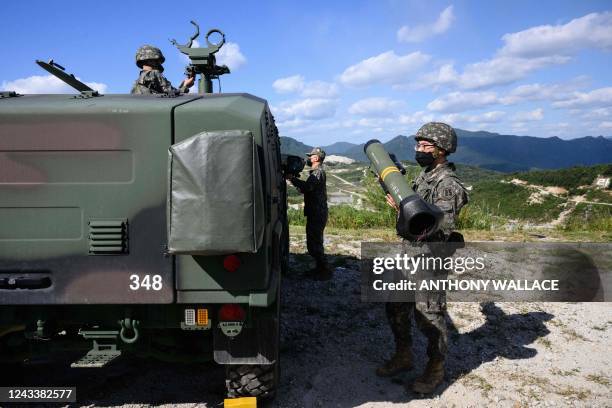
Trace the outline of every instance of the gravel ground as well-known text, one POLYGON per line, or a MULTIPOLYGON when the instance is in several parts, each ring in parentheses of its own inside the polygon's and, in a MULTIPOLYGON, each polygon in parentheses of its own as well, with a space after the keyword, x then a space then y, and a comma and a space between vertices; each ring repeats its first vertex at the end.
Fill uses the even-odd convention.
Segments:
MULTIPOLYGON (((393 350, 393 342, 385 317, 383 304, 360 302, 358 244, 339 237, 327 237, 326 247, 336 254, 329 258, 335 267, 334 280, 327 282, 316 282, 305 279, 302 274, 309 268, 309 257, 303 254, 303 236, 293 237, 290 273, 283 280, 282 296, 281 365, 282 377, 278 397, 268 407, 475 407, 495 405, 505 407, 544 407, 549 406, 612 407, 612 303, 449 303, 450 348, 445 381, 434 395, 425 397, 405 391, 403 384, 418 376, 425 363, 425 340, 419 333, 415 337, 416 370, 388 379, 375 377, 374 370, 393 350)), ((78 386, 79 406, 132 407, 155 406, 203 407, 223 406, 223 369, 213 364, 172 364, 125 357, 107 368, 90 370, 65 368, 74 357, 66 354, 53 364, 30 366, 20 384, 73 385, 78 386)))

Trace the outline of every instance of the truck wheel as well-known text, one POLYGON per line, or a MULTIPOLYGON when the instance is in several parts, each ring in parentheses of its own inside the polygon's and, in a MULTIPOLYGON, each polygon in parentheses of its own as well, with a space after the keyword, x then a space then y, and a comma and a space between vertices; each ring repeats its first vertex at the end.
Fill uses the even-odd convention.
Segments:
POLYGON ((276 391, 278 383, 278 362, 270 365, 230 365, 226 366, 226 384, 229 398, 242 397, 256 397, 264 399, 272 398, 276 391))

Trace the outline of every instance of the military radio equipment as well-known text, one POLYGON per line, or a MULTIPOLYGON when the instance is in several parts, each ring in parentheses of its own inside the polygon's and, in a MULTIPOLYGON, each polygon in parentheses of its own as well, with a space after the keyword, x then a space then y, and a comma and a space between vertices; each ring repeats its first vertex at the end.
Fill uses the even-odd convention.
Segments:
POLYGON ((303 158, 298 156, 293 155, 281 154, 282 167, 282 171, 285 178, 294 177, 298 177, 303 170, 305 166, 306 162, 303 158))
MULTIPOLYGON (((13 372, 7 366, 60 350, 86 350, 72 363, 72 367, 102 367, 131 352, 167 360, 201 362, 213 360, 225 367, 227 394, 232 397, 271 397, 275 392, 279 378, 280 278, 288 263, 287 185, 282 170, 297 171, 304 165, 292 158, 285 166, 281 160, 279 134, 267 101, 246 93, 203 95, 184 94, 171 99, 165 95, 140 96, 125 94, 85 97, 94 92, 56 64, 37 61, 39 65, 81 91, 81 95, 52 94, 20 95, 8 90, 0 95, 0 375, 13 372)), ((228 70, 214 64, 214 55, 223 42, 203 48, 187 48, 194 70, 209 79, 228 70)))
POLYGON ((229 68, 225 65, 216 65, 216 59, 215 55, 225 43, 225 34, 220 30, 215 28, 208 31, 205 37, 207 47, 192 48, 193 42, 200 35, 199 26, 195 21, 190 22, 197 28, 195 33, 185 45, 181 45, 174 39, 170 40, 173 45, 182 53, 188 56, 191 62, 186 69, 185 74, 190 77, 200 74, 201 75, 198 88, 200 93, 213 93, 212 79, 218 79, 221 75, 230 73, 229 68), (216 43, 212 43, 208 38, 213 34, 221 35, 221 39, 216 43))
POLYGON ((439 208, 422 200, 410 187, 398 166, 397 160, 394 161, 386 151, 380 141, 373 139, 365 144, 364 151, 380 180, 399 208, 399 212, 396 227, 397 234, 405 239, 414 240, 421 240, 433 234, 438 230, 443 214, 439 208))

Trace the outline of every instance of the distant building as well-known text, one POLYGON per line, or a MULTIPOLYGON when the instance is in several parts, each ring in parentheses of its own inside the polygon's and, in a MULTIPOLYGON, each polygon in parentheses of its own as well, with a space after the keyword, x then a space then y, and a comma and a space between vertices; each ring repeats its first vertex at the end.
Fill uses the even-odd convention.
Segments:
POLYGON ((600 175, 596 177, 594 183, 593 183, 596 188, 604 189, 608 189, 610 186, 610 177, 604 177, 600 175))

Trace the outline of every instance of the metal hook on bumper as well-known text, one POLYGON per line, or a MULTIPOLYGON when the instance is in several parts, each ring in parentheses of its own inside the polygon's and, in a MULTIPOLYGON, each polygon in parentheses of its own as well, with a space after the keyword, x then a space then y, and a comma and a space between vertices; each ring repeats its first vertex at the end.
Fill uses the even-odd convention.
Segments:
POLYGON ((121 327, 119 334, 120 339, 127 344, 132 344, 136 342, 139 338, 139 332, 138 327, 140 322, 138 320, 134 320, 130 318, 126 318, 118 322, 121 327), (133 332, 133 337, 127 337, 126 333, 133 332))

